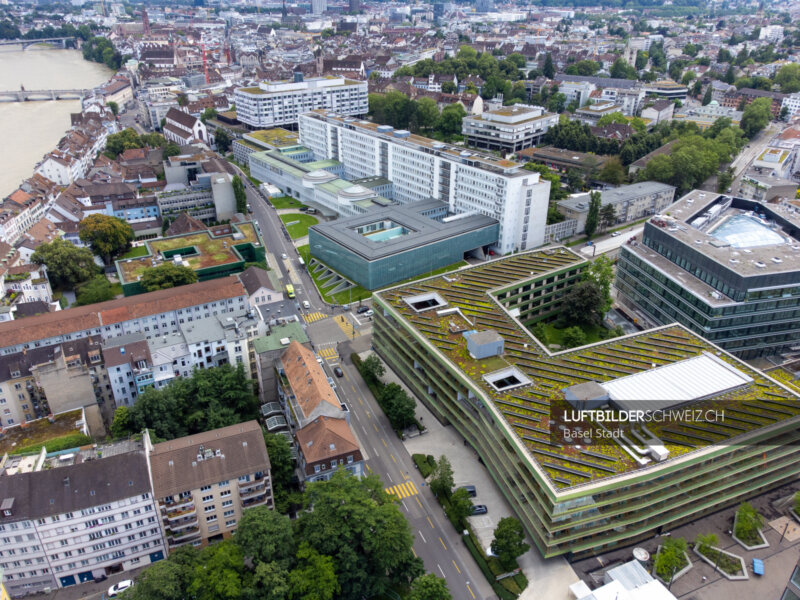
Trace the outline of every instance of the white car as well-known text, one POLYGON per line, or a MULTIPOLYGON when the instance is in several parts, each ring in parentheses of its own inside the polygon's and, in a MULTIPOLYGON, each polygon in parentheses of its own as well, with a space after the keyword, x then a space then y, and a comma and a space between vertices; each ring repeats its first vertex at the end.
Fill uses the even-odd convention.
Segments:
POLYGON ((307 310, 311 308, 311 307, 310 303, 306 300, 305 300, 302 302, 303 308, 307 310))
POLYGON ((613 237, 617 237, 618 236, 622 234, 619 232, 612 232, 611 236, 613 237))
POLYGON ((134 582, 131 580, 123 580, 111 586, 108 590, 108 597, 115 597, 122 592, 134 586, 134 582))
POLYGON ((287 259, 288 257, 289 256, 285 253, 282 253, 281 256, 282 259, 287 259))

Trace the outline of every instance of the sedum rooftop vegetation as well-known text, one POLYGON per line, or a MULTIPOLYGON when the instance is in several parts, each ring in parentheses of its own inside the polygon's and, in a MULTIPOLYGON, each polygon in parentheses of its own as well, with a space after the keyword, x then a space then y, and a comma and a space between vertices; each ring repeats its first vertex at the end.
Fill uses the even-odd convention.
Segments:
POLYGON ((446 359, 454 370, 466 376, 471 387, 489 399, 556 489, 564 489, 643 469, 621 446, 612 442, 588 445, 555 443, 559 436, 551 436, 551 409, 570 407, 564 399, 564 389, 573 385, 592 381, 602 383, 709 352, 752 378, 752 383, 701 401, 692 408, 725 410, 725 423, 704 421, 687 424, 647 424, 647 428, 660 439, 669 452, 668 461, 788 419, 800 418, 800 398, 777 382, 750 367, 679 325, 671 325, 552 354, 540 345, 529 331, 500 305, 495 296, 514 282, 528 280, 578 264, 583 260, 567 249, 556 248, 518 254, 482 265, 380 291, 376 295, 446 359), (467 343, 461 332, 468 329, 497 331, 504 339, 504 354, 484 359, 473 359, 467 351, 467 343), (530 384, 499 392, 483 379, 483 375, 514 366, 530 380, 530 384), (416 312, 403 298, 433 292, 447 300, 447 308, 459 308, 460 312, 440 315, 434 310, 416 312))

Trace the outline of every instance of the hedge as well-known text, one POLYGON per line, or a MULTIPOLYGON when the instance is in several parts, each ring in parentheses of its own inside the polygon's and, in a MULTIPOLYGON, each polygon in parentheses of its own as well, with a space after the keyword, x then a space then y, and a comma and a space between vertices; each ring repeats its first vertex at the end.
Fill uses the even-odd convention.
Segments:
POLYGON ((64 436, 55 438, 46 442, 21 447, 12 451, 11 454, 25 454, 39 452, 42 447, 46 447, 48 453, 79 447, 92 443, 92 438, 81 433, 75 433, 64 436))
POLYGON ((435 458, 431 455, 413 454, 412 458, 421 474, 423 478, 427 478, 433 471, 436 466, 435 458))
POLYGON ((518 595, 504 588, 496 579, 490 568, 483 551, 476 546, 472 535, 466 535, 462 537, 470 553, 473 557, 497 596, 503 600, 516 600, 518 595))

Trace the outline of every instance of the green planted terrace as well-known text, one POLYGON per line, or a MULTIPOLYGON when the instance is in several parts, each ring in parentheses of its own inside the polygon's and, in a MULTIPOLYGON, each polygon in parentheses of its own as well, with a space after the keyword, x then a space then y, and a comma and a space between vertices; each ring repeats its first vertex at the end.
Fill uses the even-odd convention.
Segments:
POLYGON ((569 407, 564 398, 564 389, 585 382, 606 382, 709 352, 753 378, 752 383, 705 400, 701 405, 704 410, 725 410, 725 422, 696 421, 691 423, 648 424, 648 429, 664 443, 672 459, 800 415, 800 404, 790 391, 678 325, 669 326, 553 354, 537 343, 532 335, 503 309, 495 298, 498 294, 512 292, 532 281, 551 277, 584 262, 579 256, 567 250, 556 249, 519 254, 470 269, 394 287, 377 293, 408 324, 446 358, 452 368, 468 377, 470 386, 492 400, 495 407, 556 488, 564 489, 637 470, 641 467, 622 447, 614 443, 586 445, 559 443, 559 437, 551 433, 551 415, 556 409, 569 407), (462 332, 468 329, 497 331, 504 339, 504 355, 480 360, 471 358, 462 332), (499 393, 482 376, 513 365, 531 380, 530 384, 499 393), (435 309, 416 313, 402 298, 436 291, 448 303, 446 308, 460 311, 439 315, 435 309))

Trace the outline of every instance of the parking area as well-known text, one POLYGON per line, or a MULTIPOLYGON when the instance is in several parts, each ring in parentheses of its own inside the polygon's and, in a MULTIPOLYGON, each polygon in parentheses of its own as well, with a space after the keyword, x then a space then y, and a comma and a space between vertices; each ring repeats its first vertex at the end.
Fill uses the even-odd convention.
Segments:
MULTIPOLYGON (((428 429, 428 433, 405 441, 405 446, 409 453, 431 454, 437 458, 442 455, 447 456, 453 466, 455 486, 460 486, 468 484, 475 485, 477 494, 472 503, 486 505, 489 512, 485 515, 470 517, 470 521, 483 549, 489 549, 493 538, 493 532, 501 517, 514 516, 509 504, 500 492, 487 470, 479 461, 476 452, 468 446, 452 426, 443 427, 419 400, 417 406, 417 415, 428 429)), ((520 597, 521 600, 569 600, 568 586, 579 579, 565 558, 544 559, 528 538, 531 549, 519 559, 519 563, 530 583, 520 597)), ((383 380, 401 383, 388 368, 383 380)))

